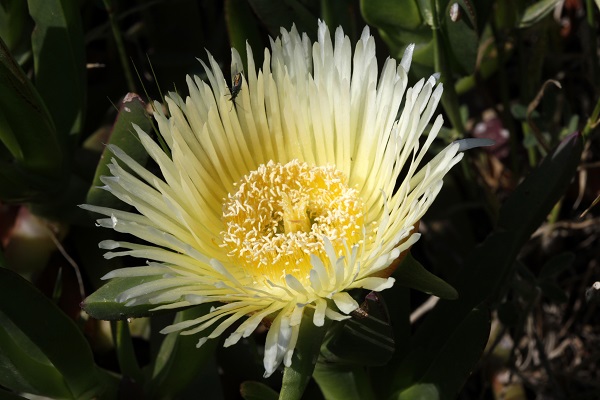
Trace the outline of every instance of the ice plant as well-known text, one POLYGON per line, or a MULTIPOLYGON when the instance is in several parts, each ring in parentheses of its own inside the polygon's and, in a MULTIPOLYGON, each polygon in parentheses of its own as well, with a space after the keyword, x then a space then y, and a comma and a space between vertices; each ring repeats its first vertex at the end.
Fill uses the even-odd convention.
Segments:
MULTIPOLYGON (((110 165, 111 176, 103 177, 105 189, 136 209, 137 213, 89 205, 82 207, 109 217, 98 220, 98 225, 136 236, 148 244, 102 241, 99 247, 109 250, 107 258, 127 255, 148 260, 147 265, 116 270, 103 277, 147 277, 152 278, 123 292, 117 300, 128 304, 156 304, 156 309, 177 308, 204 303, 215 303, 208 315, 169 326, 162 332, 203 333, 198 346, 237 324, 225 341, 227 347, 250 335, 264 319, 271 321, 264 356, 265 375, 271 375, 282 362, 289 367, 304 311, 312 308, 314 325, 321 326, 326 318, 342 321, 359 305, 347 292, 358 287, 380 292, 394 283, 386 268, 420 238, 414 228, 442 187, 443 176, 462 158, 458 144, 452 144, 427 163, 421 162, 443 123, 440 115, 429 125, 443 91, 435 76, 407 88, 407 76, 413 48, 409 47, 400 63, 388 58, 379 77, 373 38, 366 27, 353 52, 349 39, 338 27, 333 44, 327 26, 320 22, 316 44, 293 28, 272 42, 261 69, 256 71, 251 49, 247 48, 248 60, 234 108, 229 100, 229 81, 209 54, 208 84, 196 77, 187 77, 189 96, 185 100, 172 92, 166 99, 170 117, 156 107, 155 117, 170 155, 136 126, 138 138, 158 166, 162 176, 152 174, 117 147, 108 146, 115 156, 110 165)), ((242 61, 233 49, 232 78, 241 70, 242 61)))

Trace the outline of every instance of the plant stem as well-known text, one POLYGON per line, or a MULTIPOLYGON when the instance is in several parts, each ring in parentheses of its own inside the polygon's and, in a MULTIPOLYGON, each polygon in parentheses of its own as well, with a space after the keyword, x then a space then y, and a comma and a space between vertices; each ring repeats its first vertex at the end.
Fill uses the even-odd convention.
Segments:
POLYGON ((109 19, 115 42, 124 73, 128 88, 129 92, 136 92, 136 86, 125 49, 121 32, 119 28, 116 20, 114 16, 112 0, 103 0, 109 19))
POLYGON ((588 54, 590 58, 590 63, 592 83, 597 89, 599 83, 597 79, 598 75, 598 62, 599 62, 597 54, 597 40, 595 30, 595 25, 594 12, 595 6, 593 0, 586 0, 586 17, 588 37, 587 38, 588 50, 588 54))
POLYGON ((586 139, 593 129, 595 129, 599 122, 600 114, 600 98, 599 98, 593 111, 591 116, 589 117, 585 126, 582 133, 584 140, 586 139))
POLYGON ((326 317, 324 326, 320 327, 315 326, 313 322, 313 311, 309 309, 304 312, 301 323, 297 344, 292 358, 292 362, 291 366, 285 368, 279 400, 300 400, 308 383, 312 376, 320 352, 320 348, 331 321, 326 317))
POLYGON ((433 24, 432 28, 434 43, 434 68, 441 73, 441 81, 444 85, 444 92, 441 101, 443 107, 447 114, 454 129, 458 134, 459 138, 463 138, 465 134, 465 130, 460 113, 459 107, 458 96, 456 92, 452 71, 447 59, 447 54, 445 50, 445 45, 439 23, 438 12, 439 5, 437 0, 431 0, 431 7, 433 14, 433 24))

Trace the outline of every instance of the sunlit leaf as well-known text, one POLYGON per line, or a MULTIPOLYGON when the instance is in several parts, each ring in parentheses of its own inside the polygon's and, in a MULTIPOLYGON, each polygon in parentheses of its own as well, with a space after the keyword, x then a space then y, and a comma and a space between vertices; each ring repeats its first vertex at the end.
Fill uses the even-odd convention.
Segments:
POLYGON ((119 320, 134 317, 144 317, 150 315, 150 310, 161 304, 144 304, 128 306, 124 303, 118 302, 117 299, 124 291, 138 285, 156 280, 161 278, 161 276, 153 276, 151 277, 139 277, 117 278, 112 279, 107 283, 84 300, 81 305, 84 310, 91 316, 97 319, 106 320, 119 320))
POLYGON ((376 398, 372 391, 371 387, 365 367, 361 366, 353 366, 334 364, 320 363, 315 367, 314 377, 322 392, 326 400, 335 400, 339 399, 350 400, 375 400, 376 398))
MULTIPOLYGON (((413 30, 421 26, 423 22, 419 8, 418 2, 414 0, 361 0, 361 7, 362 15, 369 24, 374 25, 385 30, 387 28, 398 28, 406 30, 413 30)), ((428 7, 425 10, 427 14, 428 7)))
MULTIPOLYGON (((146 105, 137 94, 130 93, 125 96, 120 107, 118 115, 107 143, 115 145, 125 152, 136 161, 143 166, 148 158, 148 154, 141 144, 132 125, 137 124, 144 132, 151 132, 152 128, 152 123, 150 117, 146 111, 146 105)), ((115 208, 119 208, 123 207, 123 203, 112 194, 102 189, 103 184, 100 179, 103 176, 111 176, 108 165, 114 156, 107 146, 103 153, 97 168, 92 186, 87 195, 86 202, 94 205, 115 208)))
POLYGON ((393 275, 396 280, 397 285, 405 286, 431 294, 441 298, 450 299, 456 299, 459 295, 453 287, 427 270, 409 253, 404 259, 393 275))
POLYGON ((519 24, 519 28, 526 28, 531 26, 538 22, 549 14, 561 0, 540 0, 526 8, 524 13, 519 24))

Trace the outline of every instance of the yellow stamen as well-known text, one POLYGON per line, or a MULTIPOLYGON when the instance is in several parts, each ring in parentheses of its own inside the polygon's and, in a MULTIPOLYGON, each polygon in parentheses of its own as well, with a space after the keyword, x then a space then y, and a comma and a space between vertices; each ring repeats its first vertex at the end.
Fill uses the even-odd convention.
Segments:
POLYGON ((224 205, 223 220, 226 229, 222 232, 223 246, 228 249, 228 254, 232 261, 241 267, 257 281, 268 279, 274 282, 282 282, 286 274, 292 274, 302 282, 308 282, 309 273, 312 268, 310 261, 311 253, 327 261, 323 237, 327 237, 332 243, 337 254, 341 255, 347 246, 363 243, 363 203, 356 190, 348 187, 343 173, 332 166, 311 166, 306 163, 294 160, 284 164, 271 162, 262 165, 242 178, 236 185, 237 192, 230 194, 224 205))

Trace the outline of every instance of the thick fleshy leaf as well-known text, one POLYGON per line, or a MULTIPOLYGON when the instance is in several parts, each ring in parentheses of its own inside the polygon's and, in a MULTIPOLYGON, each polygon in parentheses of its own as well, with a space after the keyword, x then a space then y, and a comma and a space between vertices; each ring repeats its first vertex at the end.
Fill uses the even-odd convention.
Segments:
POLYGON ((9 392, 2 388, 0 388, 0 398, 4 399, 5 400, 23 400, 27 398, 23 397, 22 397, 14 393, 9 392))
POLYGON ((330 335, 322 350, 322 354, 328 362, 343 364, 354 364, 366 366, 374 366, 386 364, 392 356, 395 349, 393 331, 387 309, 382 296, 376 292, 371 292, 366 297, 360 308, 352 313, 353 317, 337 326, 334 334, 330 335))
POLYGON ((114 278, 84 300, 81 305, 84 310, 91 316, 97 319, 106 320, 119 320, 132 317, 135 318, 149 316, 151 309, 159 306, 161 304, 145 304, 126 306, 125 303, 121 303, 116 300, 120 294, 129 289, 140 284, 156 280, 161 279, 160 275, 150 277, 138 277, 114 278))
POLYGON ((3 314, 32 342, 62 376, 73 398, 93 397, 111 389, 106 386, 108 377, 94 363, 91 350, 86 340, 73 321, 56 307, 54 303, 37 290, 28 282, 17 274, 7 269, 0 269, 0 302, 3 314))
POLYGON ((14 55, 17 50, 23 51, 24 44, 26 37, 28 41, 29 34, 27 31, 29 17, 26 2, 19 0, 7 0, 0 2, 0 37, 6 44, 8 48, 14 55))
POLYGON ((313 14, 310 10, 306 8, 305 2, 295 0, 291 0, 276 2, 269 0, 247 0, 257 16, 266 27, 270 34, 274 37, 278 36, 282 27, 289 30, 294 24, 298 31, 307 33, 311 40, 317 39, 317 16, 313 14))
POLYGON ((524 13, 519 24, 519 28, 526 28, 531 26, 535 24, 549 14, 561 0, 540 0, 526 8, 524 13))
POLYGON ((70 397, 70 392, 61 374, 27 336, 10 321, 5 315, 0 312, 0 385, 13 390, 20 392, 52 397, 70 397))
POLYGON ((451 357, 440 363, 441 353, 451 351, 450 343, 459 336, 456 332, 462 332, 463 339, 483 344, 484 318, 478 309, 502 296, 501 290, 516 264, 515 259, 520 249, 543 220, 564 192, 576 170, 582 151, 582 141, 579 134, 573 134, 562 142, 555 151, 547 156, 543 161, 517 188, 501 208, 497 229, 480 245, 474 249, 456 278, 454 284, 460 295, 459 299, 454 301, 441 300, 425 319, 411 342, 409 355, 401 362, 392 379, 395 388, 401 392, 421 383, 432 383, 440 388, 453 388, 442 393, 442 398, 453 398, 476 363, 479 357, 472 344, 468 345, 469 353, 460 355, 460 371, 456 366, 456 360, 451 357), (438 381, 425 381, 425 376, 437 377, 438 381), (453 369, 453 375, 445 378, 445 371, 453 369), (472 332, 464 327, 471 326, 472 332))
MULTIPOLYGON (((226 20, 229 37, 230 45, 238 51, 242 59, 246 63, 246 43, 248 43, 252 49, 261 49, 263 46, 258 27, 258 23, 247 1, 225 0, 225 6, 226 20)), ((262 55, 258 52, 253 54, 256 65, 262 65, 262 55)), ((243 68, 247 68, 246 64, 243 68)))
POLYGON ((315 369, 314 378, 319 386, 326 400, 335 400, 339 399, 350 400, 373 400, 377 398, 372 391, 370 381, 363 366, 344 366, 337 364, 318 363, 315 369))
POLYGON ((393 57, 400 60, 408 44, 415 44, 410 73, 419 76, 427 76, 434 72, 433 68, 434 62, 432 25, 434 17, 428 0, 404 0, 400 1, 388 0, 360 0, 362 16, 369 25, 377 27, 382 38, 386 43, 393 57))
MULTIPOLYGON (((210 340, 199 348, 195 348, 198 341, 198 335, 181 335, 176 331, 166 336, 157 355, 153 369, 151 381, 147 385, 147 393, 153 393, 154 398, 176 398, 180 392, 188 386, 198 376, 214 353, 218 344, 218 340, 210 340)), ((198 318, 208 313, 211 307, 209 304, 205 304, 178 312, 175 318, 174 323, 198 318)))
POLYGON ((363 0, 361 3, 361 11, 366 21, 383 29, 386 27, 392 28, 394 27, 405 30, 414 30, 423 24, 421 13, 419 9, 418 2, 414 0, 363 0))
POLYGON ((474 70, 478 51, 479 43, 477 32, 477 21, 474 9, 471 8, 469 1, 461 0, 449 2, 445 14, 445 21, 444 26, 449 44, 450 51, 456 64, 460 67, 463 73, 468 74, 472 74, 474 70), (453 18, 452 9, 458 9, 461 16, 460 18, 453 18))
POLYGON ((245 400, 276 400, 279 398, 279 394, 274 390, 268 386, 263 383, 255 381, 246 381, 241 384, 240 391, 241 396, 245 400))
POLYGON ((68 135, 76 135, 80 133, 82 127, 85 104, 86 83, 85 78, 85 59, 83 33, 79 8, 79 3, 71 0, 28 0, 30 14, 35 23, 35 28, 32 34, 32 46, 34 62, 35 85, 45 102, 53 118, 58 133, 64 138, 68 135))
POLYGON ((313 312, 306 310, 303 315, 296 346, 292 358, 291 366, 285 368, 280 396, 281 399, 292 400, 298 400, 302 398, 302 395, 313 373, 318 357, 322 343, 331 321, 327 317, 323 326, 319 327, 315 326, 313 322, 313 312))
POLYGON ((409 252, 393 275, 396 280, 396 285, 406 286, 445 299, 453 300, 459 297, 458 292, 450 285, 424 268, 409 252))
POLYGON ((393 398, 405 400, 414 399, 416 394, 423 390, 427 393, 433 393, 437 391, 437 395, 429 398, 440 399, 454 399, 480 357, 487 342, 490 330, 490 323, 489 312, 478 309, 474 309, 447 334, 441 346, 433 348, 420 348, 415 351, 410 351, 403 364, 407 369, 399 369, 407 376, 414 374, 415 370, 410 369, 412 365, 421 365, 423 356, 428 360, 427 367, 417 379, 405 389, 397 393, 393 398))
MULTIPOLYGON (((108 144, 114 144, 124 151, 131 157, 140 164, 144 165, 148 157, 148 152, 144 149, 136 135, 132 124, 136 124, 145 132, 150 132, 152 129, 152 122, 146 110, 146 105, 137 94, 132 93, 128 93, 124 98, 120 107, 118 115, 109 139, 108 144)), ((112 194, 102 189, 103 184, 100 179, 103 176, 110 176, 108 165, 113 155, 107 146, 103 153, 95 173, 93 184, 88 193, 86 200, 87 203, 99 206, 114 208, 123 208, 123 203, 112 194)))
POLYGON ((0 199, 6 202, 26 202, 40 200, 48 200, 54 192, 59 191, 64 181, 62 176, 64 169, 64 151, 49 113, 43 101, 32 84, 9 52, 4 42, 0 42, 0 199))

